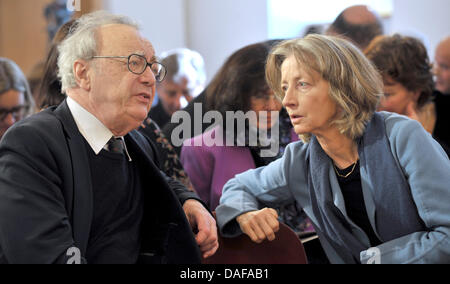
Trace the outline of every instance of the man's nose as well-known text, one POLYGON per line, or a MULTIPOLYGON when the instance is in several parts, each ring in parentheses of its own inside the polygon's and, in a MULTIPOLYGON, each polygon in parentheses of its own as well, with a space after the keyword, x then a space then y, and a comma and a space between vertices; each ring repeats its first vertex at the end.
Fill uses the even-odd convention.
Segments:
POLYGON ((156 82, 155 74, 153 72, 150 67, 151 66, 147 66, 144 72, 145 73, 142 73, 140 77, 141 83, 142 83, 148 86, 153 86, 156 82))
POLYGON ((2 124, 8 127, 12 126, 17 120, 16 119, 12 113, 8 113, 6 117, 1 121, 1 125, 2 124))

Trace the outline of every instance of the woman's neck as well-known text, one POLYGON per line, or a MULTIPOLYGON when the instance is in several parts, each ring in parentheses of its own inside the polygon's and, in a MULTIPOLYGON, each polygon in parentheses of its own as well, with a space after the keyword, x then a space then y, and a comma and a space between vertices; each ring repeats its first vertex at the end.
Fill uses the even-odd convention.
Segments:
POLYGON ((325 152, 333 161, 336 166, 341 169, 344 169, 354 164, 359 158, 357 145, 355 141, 342 134, 336 129, 322 135, 316 135, 318 141, 322 148, 325 152))
POLYGON ((418 113, 418 119, 419 121, 425 129, 425 130, 431 134, 433 134, 436 122, 436 115, 435 104, 434 102, 430 102, 423 106, 418 113))

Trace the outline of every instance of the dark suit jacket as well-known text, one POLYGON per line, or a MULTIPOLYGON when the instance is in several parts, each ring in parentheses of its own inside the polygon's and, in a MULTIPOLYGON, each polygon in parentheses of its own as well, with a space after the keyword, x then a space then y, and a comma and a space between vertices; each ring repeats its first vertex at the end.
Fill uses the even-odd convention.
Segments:
MULTIPOLYGON (((58 107, 53 107, 20 122, 13 126, 3 138, 0 144, 0 263, 65 263, 71 255, 67 253, 68 248, 75 246, 81 251, 81 256, 85 255, 88 243, 93 212, 93 203, 91 179, 86 145, 78 129, 65 101, 58 107)), ((142 225, 142 234, 141 261, 153 263, 199 263, 201 259, 199 250, 181 205, 186 199, 197 198, 195 194, 190 192, 179 183, 162 175, 153 162, 153 150, 147 139, 136 131, 131 131, 125 138, 133 160, 138 166, 142 180, 144 200, 144 215, 142 225)))

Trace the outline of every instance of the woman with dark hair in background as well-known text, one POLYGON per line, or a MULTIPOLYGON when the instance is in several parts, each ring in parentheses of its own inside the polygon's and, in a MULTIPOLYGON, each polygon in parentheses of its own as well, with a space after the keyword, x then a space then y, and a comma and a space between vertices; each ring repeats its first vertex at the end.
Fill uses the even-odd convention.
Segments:
POLYGON ((55 35, 52 41, 50 49, 48 53, 47 58, 45 64, 44 74, 40 84, 38 95, 38 106, 42 109, 46 108, 50 106, 57 105, 61 102, 66 98, 65 94, 62 94, 61 89, 61 84, 57 76, 58 71, 57 62, 58 57, 59 53, 58 50, 58 46, 67 36, 70 32, 72 26, 76 19, 72 19, 61 26, 55 35))

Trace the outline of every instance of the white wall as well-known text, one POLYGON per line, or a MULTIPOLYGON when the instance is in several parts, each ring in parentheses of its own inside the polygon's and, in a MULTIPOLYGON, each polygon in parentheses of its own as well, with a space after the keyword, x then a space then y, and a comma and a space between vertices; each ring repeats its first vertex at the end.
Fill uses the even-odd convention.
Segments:
POLYGON ((113 13, 127 15, 136 21, 141 25, 143 36, 151 41, 155 48, 157 54, 170 49, 186 46, 186 36, 185 29, 186 17, 185 0, 133 0, 106 0, 105 5, 107 10, 113 13))
POLYGON ((422 38, 427 46, 432 61, 433 60, 436 46, 443 37, 450 35, 450 0, 394 0, 394 14, 391 21, 391 32, 395 32, 406 33, 410 35, 414 35, 422 38))

